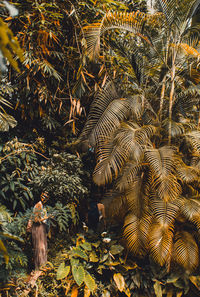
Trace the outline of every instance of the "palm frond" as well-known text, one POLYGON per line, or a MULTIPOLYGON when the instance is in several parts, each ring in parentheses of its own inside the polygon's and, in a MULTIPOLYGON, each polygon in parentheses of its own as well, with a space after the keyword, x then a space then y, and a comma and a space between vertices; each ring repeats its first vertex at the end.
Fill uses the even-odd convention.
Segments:
POLYGON ((200 131, 196 130, 197 131, 192 131, 185 134, 185 138, 187 143, 189 144, 192 151, 194 153, 200 154, 200 131))
POLYGON ((196 199, 190 199, 182 198, 182 202, 181 204, 180 211, 188 221, 195 222, 197 217, 199 217, 200 209, 200 201, 196 199))
POLYGON ((138 217, 142 217, 143 213, 144 213, 148 203, 148 197, 144 195, 142 185, 143 187, 142 180, 138 178, 131 186, 125 194, 126 196, 126 202, 128 211, 129 211, 138 217))
POLYGON ((200 170, 197 168, 191 166, 187 166, 181 159, 177 164, 176 170, 178 178, 184 183, 189 184, 194 182, 198 180, 200 175, 200 170))
POLYGON ((173 257, 174 261, 184 268, 186 270, 190 272, 194 270, 198 266, 199 262, 198 246, 196 242, 191 234, 185 231, 180 231, 175 233, 175 241, 173 251, 173 257))
POLYGON ((145 154, 145 159, 149 166, 151 172, 152 178, 152 189, 154 189, 160 199, 166 201, 174 200, 179 196, 181 192, 181 188, 174 173, 175 173, 176 159, 175 151, 170 147, 164 146, 158 149, 154 148, 150 148, 146 149, 145 154))
POLYGON ((175 219, 178 214, 180 205, 178 204, 178 200, 173 202, 172 203, 153 199, 152 203, 151 204, 152 212, 156 219, 162 227, 167 229, 173 223, 175 219))
POLYGON ((134 163, 126 163, 126 164, 123 169, 121 175, 117 181, 116 188, 120 191, 128 190, 135 182, 137 182, 141 175, 144 169, 144 167, 143 163, 138 163, 132 162, 134 163))
POLYGON ((96 94, 94 99, 91 105, 89 113, 85 125, 81 134, 79 137, 80 141, 83 140, 88 139, 88 138, 95 126, 98 122, 99 119, 103 114, 111 102, 116 99, 119 99, 120 97, 117 93, 116 89, 112 81, 109 81, 102 90, 99 90, 96 94))
POLYGON ((128 31, 134 34, 139 34, 143 32, 143 29, 146 18, 145 14, 141 12, 137 11, 135 12, 130 13, 124 12, 125 13, 117 12, 113 12, 115 13, 109 12, 107 13, 102 20, 101 23, 96 23, 89 26, 84 27, 85 39, 86 37, 87 45, 87 54, 90 58, 94 60, 98 57, 100 49, 100 39, 101 35, 105 33, 106 31, 114 29, 119 29, 128 31))
POLYGON ((134 254, 139 256, 143 256, 146 254, 148 247, 148 243, 149 233, 151 222, 151 217, 148 213, 142 214, 144 215, 140 218, 139 218, 132 213, 131 215, 126 216, 124 224, 124 237, 125 237, 128 249, 134 254))
POLYGON ((169 263, 171 257, 173 244, 173 225, 169 226, 167 228, 162 225, 158 223, 154 223, 151 228, 149 238, 149 243, 150 253, 152 257, 155 262, 162 266, 169 263))

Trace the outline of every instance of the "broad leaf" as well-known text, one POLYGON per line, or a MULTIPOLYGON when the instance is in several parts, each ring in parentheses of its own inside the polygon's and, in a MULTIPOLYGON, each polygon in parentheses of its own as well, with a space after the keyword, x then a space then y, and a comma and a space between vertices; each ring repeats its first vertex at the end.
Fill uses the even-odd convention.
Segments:
POLYGON ((78 285, 79 286, 81 285, 84 279, 85 273, 85 271, 83 267, 81 266, 73 266, 72 268, 72 272, 74 279, 78 285))
POLYGON ((56 277, 58 281, 59 280, 64 279, 66 277, 67 277, 70 271, 70 266, 65 266, 65 264, 63 261, 58 268, 56 277))
POLYGON ((116 284, 119 291, 121 292, 123 291, 125 287, 125 283, 124 278, 120 273, 115 273, 113 276, 113 278, 116 284))
POLYGON ((90 274, 86 272, 85 275, 84 281, 86 285, 92 293, 93 292, 94 292, 96 288, 96 284, 94 279, 93 278, 90 274))

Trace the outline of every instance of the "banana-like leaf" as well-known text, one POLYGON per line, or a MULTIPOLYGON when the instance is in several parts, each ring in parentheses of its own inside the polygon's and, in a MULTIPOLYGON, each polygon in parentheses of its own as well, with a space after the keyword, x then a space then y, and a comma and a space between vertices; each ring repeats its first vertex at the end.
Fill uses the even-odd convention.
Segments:
POLYGON ((145 19, 146 21, 146 15, 141 12, 137 11, 135 12, 130 13, 124 12, 125 13, 117 12, 108 12, 103 18, 101 22, 102 23, 96 23, 89 26, 84 27, 86 42, 87 40, 87 54, 90 58, 94 60, 98 57, 100 49, 100 39, 101 35, 105 33, 106 31, 115 29, 119 29, 128 31, 136 35, 142 33, 144 29, 145 19))
POLYGON ((151 228, 149 238, 149 243, 150 253, 152 257, 155 262, 162 266, 170 262, 172 252, 173 242, 173 225, 167 226, 162 226, 164 225, 158 223, 154 223, 151 228))
POLYGON ((199 255, 198 246, 193 236, 188 232, 184 231, 180 231, 175 233, 175 241, 173 251, 173 260, 185 269, 185 270, 190 272, 194 270, 198 266, 199 262, 199 255))
POLYGON ((134 254, 136 255, 143 256, 145 255, 148 249, 148 244, 149 234, 151 222, 151 216, 146 211, 141 218, 139 218, 132 213, 127 216, 126 216, 124 224, 124 231, 123 236, 125 237, 128 249, 134 254))

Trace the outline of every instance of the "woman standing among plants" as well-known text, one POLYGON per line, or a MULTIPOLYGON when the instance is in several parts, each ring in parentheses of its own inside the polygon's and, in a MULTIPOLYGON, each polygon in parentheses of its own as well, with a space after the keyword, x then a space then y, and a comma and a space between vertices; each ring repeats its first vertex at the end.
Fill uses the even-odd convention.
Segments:
POLYGON ((33 215, 32 217, 29 221, 27 227, 27 231, 32 233, 32 240, 34 252, 34 260, 35 270, 39 270, 40 266, 41 266, 47 262, 47 226, 47 212, 43 205, 47 200, 48 198, 48 194, 49 193, 45 192, 41 194, 40 199, 42 199, 38 202, 37 202, 33 209, 33 215))

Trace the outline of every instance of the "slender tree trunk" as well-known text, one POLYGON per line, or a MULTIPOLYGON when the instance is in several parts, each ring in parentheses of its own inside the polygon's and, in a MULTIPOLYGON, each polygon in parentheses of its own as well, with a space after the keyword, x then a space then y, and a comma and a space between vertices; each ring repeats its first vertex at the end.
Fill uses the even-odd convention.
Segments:
POLYGON ((169 105, 169 137, 168 142, 170 146, 171 143, 171 139, 172 123, 172 109, 174 96, 175 82, 175 65, 173 62, 172 70, 171 79, 172 83, 170 92, 169 105))
POLYGON ((162 87, 161 92, 160 102, 159 117, 161 123, 162 120, 162 111, 163 107, 164 99, 166 84, 166 74, 163 79, 162 87))

